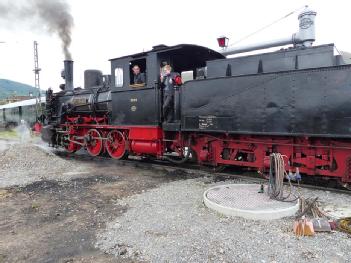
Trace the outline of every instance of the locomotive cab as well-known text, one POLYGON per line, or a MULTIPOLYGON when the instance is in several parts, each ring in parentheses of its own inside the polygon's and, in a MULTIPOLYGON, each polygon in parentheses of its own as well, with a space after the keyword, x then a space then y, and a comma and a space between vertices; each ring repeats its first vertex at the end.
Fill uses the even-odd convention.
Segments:
MULTIPOLYGON (((172 66, 174 72, 178 73, 183 77, 185 81, 203 77, 202 70, 206 65, 206 61, 223 58, 223 55, 207 48, 194 45, 187 45, 186 44, 169 47, 164 45, 154 46, 152 50, 148 52, 144 52, 111 60, 112 84, 112 125, 118 125, 151 126, 160 126, 164 119, 162 110, 163 98, 163 92, 160 81, 160 67, 165 61, 172 66), (138 65, 141 73, 145 75, 145 83, 137 84, 133 84, 133 74, 132 69, 134 65, 138 65)), ((181 88, 179 88, 175 91, 174 116, 175 127, 180 128, 180 110, 181 88)))
POLYGON ((112 95, 112 119, 111 124, 116 125, 130 125, 153 126, 158 125, 159 121, 157 109, 158 107, 156 95, 155 77, 151 77, 156 74, 153 64, 154 60, 155 60, 153 56, 147 53, 141 53, 136 55, 113 59, 111 61, 112 83, 112 87, 111 91, 112 95), (145 83, 137 85, 133 83, 133 75, 131 70, 134 65, 138 65, 145 76, 145 83))

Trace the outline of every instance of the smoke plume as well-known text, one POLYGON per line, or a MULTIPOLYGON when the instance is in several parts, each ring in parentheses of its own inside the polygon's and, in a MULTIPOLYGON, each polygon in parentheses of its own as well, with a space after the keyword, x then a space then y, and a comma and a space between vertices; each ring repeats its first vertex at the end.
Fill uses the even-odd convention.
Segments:
POLYGON ((0 20, 6 20, 10 26, 16 26, 29 23, 31 29, 35 30, 42 29, 46 32, 56 34, 62 40, 62 47, 65 59, 70 60, 72 59, 69 49, 71 42, 71 33, 73 25, 73 18, 70 12, 70 8, 68 4, 65 0, 15 0, 7 1, 1 0, 0 5, 0 20))

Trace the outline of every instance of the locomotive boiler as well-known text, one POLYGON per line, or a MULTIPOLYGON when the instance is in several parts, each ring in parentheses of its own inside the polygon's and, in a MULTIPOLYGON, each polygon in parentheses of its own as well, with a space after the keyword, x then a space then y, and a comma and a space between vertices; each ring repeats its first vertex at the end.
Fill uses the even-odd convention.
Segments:
POLYGON ((351 107, 349 102, 351 98, 351 66, 345 57, 334 54, 334 44, 313 46, 315 12, 306 8, 299 16, 299 32, 286 38, 259 43, 251 46, 227 48, 217 51, 204 47, 185 44, 168 47, 164 45, 155 46, 151 51, 111 59, 111 77, 103 77, 101 72, 93 70, 85 72, 85 89, 73 88, 72 79, 72 62, 65 62, 65 84, 61 92, 47 94, 47 115, 48 123, 43 132, 43 138, 54 146, 61 146, 71 153, 85 147, 92 156, 107 153, 113 158, 120 159, 132 155, 153 157, 179 163, 194 159, 200 164, 216 167, 231 166, 249 167, 265 173, 269 168, 269 155, 278 152, 286 157, 286 170, 337 181, 345 185, 351 182, 351 107), (164 123, 164 115, 162 111, 163 91, 160 81, 160 66, 165 60, 183 77, 183 85, 175 86, 174 109, 174 122, 164 123), (273 52, 234 57, 227 57, 234 54, 292 43, 291 47, 273 52), (147 77, 144 85, 133 85, 131 68, 137 64, 147 77))

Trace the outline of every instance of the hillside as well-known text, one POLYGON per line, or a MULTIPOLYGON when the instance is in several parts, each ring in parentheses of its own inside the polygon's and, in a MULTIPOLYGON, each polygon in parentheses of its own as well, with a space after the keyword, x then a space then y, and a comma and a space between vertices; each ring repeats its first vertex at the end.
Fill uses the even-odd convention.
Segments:
POLYGON ((29 85, 5 79, 0 79, 0 100, 5 99, 14 95, 19 96, 28 96, 31 91, 33 95, 37 95, 37 90, 33 87, 29 85))

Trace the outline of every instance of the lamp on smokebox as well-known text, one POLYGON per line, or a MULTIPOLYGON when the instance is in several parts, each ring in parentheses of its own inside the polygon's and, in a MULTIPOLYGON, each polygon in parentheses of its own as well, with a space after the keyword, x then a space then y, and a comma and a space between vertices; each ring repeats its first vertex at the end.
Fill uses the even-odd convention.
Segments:
POLYGON ((223 48, 223 49, 227 47, 228 47, 229 40, 230 39, 224 36, 222 36, 218 38, 217 39, 219 47, 223 48))

